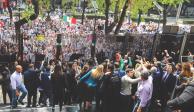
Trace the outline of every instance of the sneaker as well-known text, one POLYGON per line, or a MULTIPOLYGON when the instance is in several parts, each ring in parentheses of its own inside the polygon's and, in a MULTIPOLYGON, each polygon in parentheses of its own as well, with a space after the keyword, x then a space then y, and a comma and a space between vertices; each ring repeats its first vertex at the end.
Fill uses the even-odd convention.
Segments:
POLYGON ((19 100, 18 102, 22 105, 24 105, 24 103, 23 102, 19 100))
POLYGON ((27 104, 26 108, 30 108, 32 106, 28 105, 27 104))
POLYGON ((55 110, 54 106, 53 108, 52 106, 52 112, 56 111, 55 110))
POLYGON ((37 105, 32 105, 32 107, 37 107, 37 105))
POLYGON ((17 108, 17 106, 11 106, 11 109, 13 109, 17 108))

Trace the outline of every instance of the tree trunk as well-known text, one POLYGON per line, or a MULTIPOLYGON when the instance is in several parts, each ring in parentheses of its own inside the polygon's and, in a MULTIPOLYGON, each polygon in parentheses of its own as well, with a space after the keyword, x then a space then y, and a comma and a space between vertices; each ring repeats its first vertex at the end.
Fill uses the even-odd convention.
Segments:
POLYGON ((124 4, 122 12, 117 26, 115 32, 115 34, 118 34, 121 27, 123 23, 126 13, 126 11, 129 5, 130 1, 131 0, 125 0, 125 4, 124 4))
MULTIPOLYGON (((23 62, 23 39, 21 33, 21 29, 20 29, 22 25, 26 24, 27 22, 28 24, 28 20, 25 18, 24 18, 20 20, 15 22, 15 26, 16 38, 17 38, 19 42, 18 41, 19 45, 19 53, 20 61, 23 62)), ((32 3, 34 7, 34 14, 31 15, 29 19, 32 20, 34 20, 38 17, 39 13, 39 7, 38 0, 32 0, 32 3)))
POLYGON ((86 4, 85 0, 84 0, 82 12, 82 22, 81 22, 83 26, 84 20, 84 18, 86 5, 85 2, 86 4))
POLYGON ((108 28, 108 33, 110 33, 116 25, 118 22, 118 17, 119 9, 118 11, 119 7, 119 4, 120 0, 116 1, 116 2, 114 14, 114 22, 110 24, 110 26, 108 28))
POLYGON ((167 5, 164 5, 163 16, 163 29, 166 25, 167 21, 167 5))
POLYGON ((110 33, 108 32, 108 28, 109 24, 108 25, 109 21, 109 12, 110 4, 110 0, 105 0, 105 34, 106 34, 110 33))
POLYGON ((12 10, 10 6, 10 0, 7 0, 7 4, 8 10, 10 16, 10 20, 11 22, 13 18, 12 11, 12 10))
POLYGON ((138 15, 138 23, 137 21, 138 25, 141 23, 141 18, 142 12, 143 11, 139 10, 138 15))

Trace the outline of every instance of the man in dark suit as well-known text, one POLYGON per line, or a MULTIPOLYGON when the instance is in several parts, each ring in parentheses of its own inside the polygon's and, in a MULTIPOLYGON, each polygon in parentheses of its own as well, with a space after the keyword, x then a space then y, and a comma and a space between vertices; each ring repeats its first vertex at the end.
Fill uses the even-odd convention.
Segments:
POLYGON ((37 100, 36 102, 37 96, 37 90, 39 83, 39 78, 38 73, 34 70, 34 66, 33 64, 29 64, 29 68, 28 70, 24 72, 24 83, 28 91, 28 96, 27 100, 28 104, 27 102, 27 107, 30 107, 31 105, 31 99, 33 96, 33 100, 32 107, 36 107, 36 104, 37 100))
POLYGON ((10 80, 10 76, 11 76, 9 68, 5 65, 3 65, 1 70, 0 71, 0 75, 2 75, 2 80, 0 77, 0 83, 2 87, 3 101, 5 105, 7 103, 6 96, 7 93, 10 99, 10 103, 12 100, 11 89, 10 80))
POLYGON ((184 91, 179 95, 181 96, 176 97, 176 98, 169 101, 168 101, 167 105, 173 109, 174 110, 178 109, 179 111, 179 109, 183 112, 194 112, 194 105, 193 107, 194 101, 194 80, 188 83, 183 85, 183 88, 185 88, 184 91))
POLYGON ((173 65, 171 64, 167 64, 166 66, 166 70, 163 74, 161 81, 161 98, 162 112, 165 112, 167 102, 170 98, 172 94, 173 90, 175 86, 176 80, 176 78, 173 74, 174 69, 173 71, 173 65))

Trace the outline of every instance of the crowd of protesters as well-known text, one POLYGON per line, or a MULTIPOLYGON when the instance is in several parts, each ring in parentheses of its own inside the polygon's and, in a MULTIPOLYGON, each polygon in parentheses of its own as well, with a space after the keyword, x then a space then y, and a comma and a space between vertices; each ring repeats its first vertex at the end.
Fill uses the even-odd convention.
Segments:
MULTIPOLYGON (((194 82, 193 75, 194 71, 192 54, 191 53, 187 63, 177 63, 177 57, 166 50, 155 57, 151 58, 149 48, 151 48, 153 38, 148 36, 143 36, 135 37, 129 53, 127 54, 122 54, 115 51, 120 47, 118 44, 104 38, 103 29, 103 20, 97 20, 97 26, 96 31, 97 39, 96 46, 97 50, 95 59, 90 59, 91 55, 90 45, 92 44, 93 20, 85 20, 84 25, 79 24, 71 25, 60 20, 60 17, 55 15, 51 15, 51 21, 46 21, 40 18, 37 19, 29 24, 22 26, 22 32, 24 40, 24 62, 20 66, 17 61, 13 64, 2 64, 0 71, 3 80, 1 80, 4 104, 6 104, 6 93, 8 94, 10 101, 11 108, 17 108, 18 103, 24 105, 23 99, 27 96, 27 103, 26 107, 51 106, 53 111, 55 110, 55 105, 59 105, 61 111, 63 110, 62 106, 78 103, 80 104, 80 110, 85 112, 91 110, 92 102, 95 101, 96 112, 164 112, 172 110, 181 110, 184 112, 193 112, 194 110, 193 106, 194 100, 193 94, 194 88, 194 82), (63 33, 62 44, 62 58, 59 60, 55 60, 56 45, 55 41, 58 33, 63 33), (34 54, 43 54, 47 57, 42 61, 36 62, 34 54), (83 58, 74 59, 70 61, 70 56, 75 53, 80 54, 84 54, 83 58), (40 41, 37 37, 42 35, 40 41), (99 57, 98 53, 103 53, 99 57), (38 98, 38 91, 40 95, 38 98)), ((15 30, 12 26, 6 25, 0 29, 0 39, 1 43, 0 54, 6 54, 18 52, 16 41, 13 37, 15 30)), ((126 29, 132 33, 150 33, 157 32, 157 25, 151 22, 147 25, 124 24, 122 29, 126 29)))
POLYGON ((27 107, 46 106, 51 106, 54 112, 55 108, 55 105, 59 104, 60 110, 62 112, 62 106, 76 103, 80 103, 80 109, 84 111, 90 111, 93 101, 96 101, 96 111, 99 112, 150 112, 157 112, 155 111, 165 112, 170 109, 181 110, 184 112, 190 112, 194 111, 192 106, 194 102, 193 92, 194 90, 193 83, 193 76, 194 70, 192 62, 179 63, 175 64, 171 55, 166 49, 163 54, 162 60, 158 60, 158 58, 154 56, 153 60, 148 60, 140 55, 132 55, 129 53, 123 56, 119 52, 115 52, 112 58, 106 59, 103 63, 99 64, 96 58, 83 61, 80 59, 74 60, 71 62, 66 62, 58 60, 42 61, 39 66, 35 66, 33 63, 29 64, 28 69, 24 71, 22 70, 22 66, 15 62, 15 71, 11 70, 6 66, 2 67, 1 72, 6 80, 4 82, 4 95, 8 92, 12 108, 16 108, 18 103, 24 105, 23 100, 27 94, 27 107), (37 102, 37 92, 41 93, 39 99, 37 102))

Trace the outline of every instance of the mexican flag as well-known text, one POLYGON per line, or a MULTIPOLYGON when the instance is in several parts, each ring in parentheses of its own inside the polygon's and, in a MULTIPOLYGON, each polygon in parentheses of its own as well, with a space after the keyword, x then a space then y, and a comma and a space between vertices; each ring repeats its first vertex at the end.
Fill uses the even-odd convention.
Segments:
POLYGON ((4 22, 0 21, 0 28, 4 26, 5 25, 4 22))
POLYGON ((71 18, 68 16, 64 16, 63 18, 64 22, 71 22, 71 18))
POLYGON ((70 17, 65 15, 63 18, 64 22, 67 22, 71 24, 76 24, 77 22, 76 18, 70 18, 70 17))
POLYGON ((77 22, 76 18, 71 18, 71 24, 76 24, 77 22))

